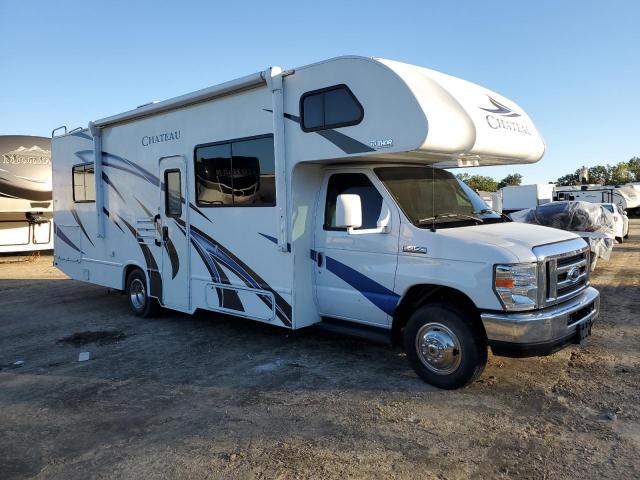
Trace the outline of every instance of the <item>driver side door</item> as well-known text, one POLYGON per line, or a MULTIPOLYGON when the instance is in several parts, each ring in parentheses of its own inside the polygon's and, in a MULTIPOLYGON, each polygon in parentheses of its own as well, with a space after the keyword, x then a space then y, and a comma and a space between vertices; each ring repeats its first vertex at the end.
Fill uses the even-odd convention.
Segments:
POLYGON ((386 191, 372 173, 366 170, 351 170, 336 172, 329 172, 323 183, 318 205, 314 240, 315 248, 310 255, 314 261, 316 301, 320 315, 383 327, 389 327, 393 313, 400 297, 393 292, 398 255, 399 216, 395 204, 383 195, 386 191), (336 200, 339 194, 356 194, 360 196, 362 208, 362 227, 351 230, 335 227, 336 200))

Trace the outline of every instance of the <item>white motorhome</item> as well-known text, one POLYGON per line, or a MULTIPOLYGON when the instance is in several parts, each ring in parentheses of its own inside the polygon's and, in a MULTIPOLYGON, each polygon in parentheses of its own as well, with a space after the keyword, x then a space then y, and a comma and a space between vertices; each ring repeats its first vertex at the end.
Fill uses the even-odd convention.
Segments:
POLYGON ((411 365, 424 380, 443 388, 458 388, 476 379, 486 364, 488 346, 499 355, 524 356, 546 354, 587 337, 599 310, 599 293, 589 285, 588 245, 573 233, 511 222, 487 208, 479 196, 443 168, 536 162, 544 153, 544 143, 528 116, 515 103, 483 87, 428 69, 384 59, 356 57, 339 57, 293 70, 270 69, 222 84, 89 123, 89 128, 53 137, 54 207, 56 226, 55 265, 73 278, 124 291, 135 315, 150 316, 158 306, 189 313, 199 309, 232 314, 293 330, 317 324, 378 334, 403 342, 411 365))
POLYGON ((53 249, 53 234, 52 221, 53 213, 50 150, 50 138, 21 135, 10 136, 0 136, 0 253, 6 253, 48 250, 53 249))
POLYGON ((554 200, 560 201, 564 200, 573 201, 584 201, 592 203, 615 203, 624 211, 634 211, 640 207, 640 194, 632 187, 627 185, 623 186, 582 185, 581 185, 576 186, 559 186, 555 188, 554 195, 554 200))
POLYGON ((530 184, 528 185, 513 185, 503 187, 500 191, 502 202, 502 212, 509 213, 517 211, 536 207, 553 201, 554 184, 530 184))

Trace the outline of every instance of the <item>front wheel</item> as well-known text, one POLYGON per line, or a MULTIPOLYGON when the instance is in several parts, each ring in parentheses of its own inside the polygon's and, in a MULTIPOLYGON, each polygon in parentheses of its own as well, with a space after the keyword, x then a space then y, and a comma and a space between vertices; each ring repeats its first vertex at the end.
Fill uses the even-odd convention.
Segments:
POLYGON ((443 389, 454 389, 466 386, 479 377, 487 363, 487 347, 484 333, 472 321, 468 313, 451 305, 440 303, 434 303, 420 308, 410 317, 404 332, 404 345, 409 362, 418 375, 428 383, 443 389))
POLYGON ((159 305, 157 299, 149 296, 146 287, 146 278, 144 274, 141 270, 137 269, 130 273, 127 279, 127 284, 126 293, 129 303, 130 308, 136 316, 147 318, 154 316, 159 311, 159 305))

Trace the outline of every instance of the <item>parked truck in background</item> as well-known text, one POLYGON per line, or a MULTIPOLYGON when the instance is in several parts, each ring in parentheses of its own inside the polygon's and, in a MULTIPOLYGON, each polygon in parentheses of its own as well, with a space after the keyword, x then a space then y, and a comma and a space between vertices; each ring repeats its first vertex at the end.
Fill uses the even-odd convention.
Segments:
POLYGON ((227 313, 293 330, 318 325, 385 336, 404 345, 409 362, 421 378, 441 388, 458 388, 476 379, 486 364, 488 347, 497 355, 522 356, 543 355, 586 339, 599 312, 599 293, 589 285, 589 249, 579 236, 558 230, 513 222, 487 208, 478 195, 444 168, 531 163, 542 157, 545 145, 531 120, 517 104, 483 87, 425 68, 377 58, 341 57, 286 71, 275 67, 229 82, 89 123, 89 127, 53 137, 54 203, 56 226, 55 264, 70 277, 123 291, 135 315, 152 316, 159 306, 188 313, 198 309, 227 313))

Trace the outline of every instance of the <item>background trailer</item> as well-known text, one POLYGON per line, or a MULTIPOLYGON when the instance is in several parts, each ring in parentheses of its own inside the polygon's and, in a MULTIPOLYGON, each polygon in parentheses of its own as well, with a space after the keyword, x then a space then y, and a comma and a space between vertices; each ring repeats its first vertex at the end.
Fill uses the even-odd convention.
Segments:
POLYGON ((53 232, 52 221, 53 213, 50 151, 51 139, 43 137, 19 135, 0 136, 0 253, 46 250, 53 248, 53 232))

